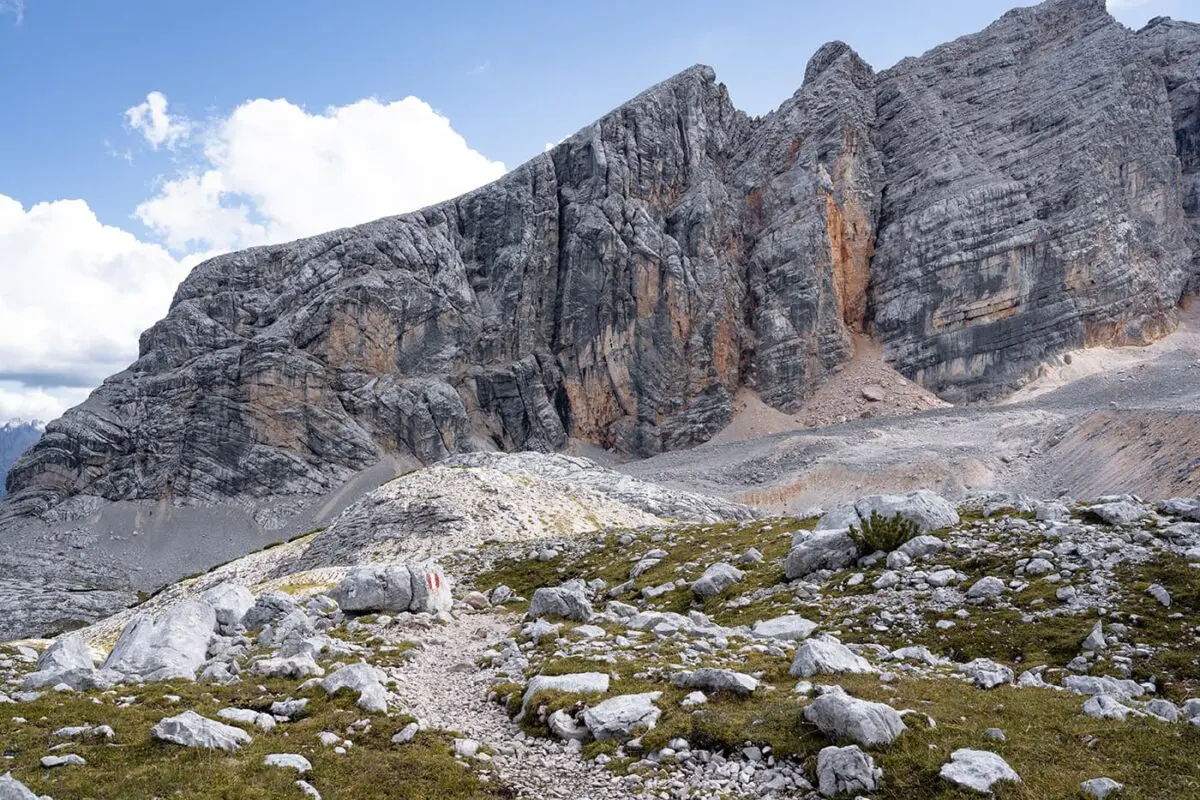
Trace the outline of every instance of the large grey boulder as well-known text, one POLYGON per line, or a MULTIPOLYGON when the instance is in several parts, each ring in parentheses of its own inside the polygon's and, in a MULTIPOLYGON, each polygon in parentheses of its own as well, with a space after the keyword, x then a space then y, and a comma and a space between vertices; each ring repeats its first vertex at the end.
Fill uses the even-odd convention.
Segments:
POLYGON ((412 578, 407 565, 391 564, 383 565, 358 566, 351 569, 330 594, 343 611, 351 612, 408 611, 412 601, 412 578))
POLYGON ((638 733, 654 728, 661 713, 655 703, 661 696, 662 692, 650 692, 638 694, 622 695, 611 698, 585 710, 583 719, 587 728, 597 740, 628 739, 638 733))
POLYGON ((143 614, 137 616, 125 627, 103 665, 107 669, 145 680, 194 679, 196 672, 206 660, 208 647, 216 626, 216 616, 212 607, 198 599, 179 603, 154 616, 143 614))
POLYGON ((1108 525, 1116 526, 1132 524, 1150 511, 1146 506, 1129 501, 1121 500, 1113 502, 1094 505, 1087 508, 1085 514, 1098 519, 1108 525))
POLYGON ((785 615, 774 618, 755 622, 752 628, 753 635, 760 638, 775 639, 786 641, 798 641, 809 638, 819 625, 798 615, 785 615))
POLYGON ((587 595, 586 587, 582 581, 574 580, 557 587, 544 587, 536 589, 531 599, 528 616, 534 619, 545 616, 557 617, 586 622, 592 618, 594 612, 587 595))
POLYGON ((803 716, 823 733, 833 738, 848 739, 868 747, 890 744, 907 729, 899 713, 888 705, 854 698, 840 691, 833 691, 822 695, 803 709, 803 716))
POLYGON ((232 634, 242 625, 243 620, 255 603, 254 597, 246 587, 228 582, 223 582, 206 590, 201 595, 200 599, 211 606, 214 610, 218 626, 223 633, 232 634))
POLYGON ((1013 683, 1014 679, 1014 673, 1010 668, 989 659, 979 658, 959 666, 959 671, 970 677, 973 683, 981 689, 992 689, 996 687, 1013 683))
POLYGON ((993 752, 962 748, 951 753, 951 761, 943 764, 939 772, 941 777, 956 786, 987 794, 992 794, 992 788, 996 783, 1005 781, 1017 783, 1021 782, 1019 775, 1011 768, 1003 758, 993 752))
POLYGON ((853 564, 860 554, 858 548, 845 530, 819 531, 814 533, 800 532, 793 540, 793 545, 785 561, 785 574, 788 579, 802 578, 820 569, 840 570, 853 564))
POLYGON ((164 718, 151 729, 152 738, 188 747, 237 751, 241 746, 252 743, 252 737, 241 729, 209 719, 189 710, 177 716, 164 718))
POLYGON ((872 673, 877 670, 865 659, 857 655, 844 645, 831 639, 809 639, 802 643, 796 652, 788 674, 805 678, 823 674, 854 673, 872 673))
POLYGON ((882 769, 878 768, 871 756, 864 752, 856 744, 844 747, 829 746, 824 748, 818 753, 817 766, 818 790, 824 797, 835 797, 841 795, 858 795, 875 791, 883 774, 882 769))
POLYGON ((702 600, 715 596, 744 579, 744 573, 731 565, 723 562, 710 565, 697 581, 690 586, 696 599, 702 600))

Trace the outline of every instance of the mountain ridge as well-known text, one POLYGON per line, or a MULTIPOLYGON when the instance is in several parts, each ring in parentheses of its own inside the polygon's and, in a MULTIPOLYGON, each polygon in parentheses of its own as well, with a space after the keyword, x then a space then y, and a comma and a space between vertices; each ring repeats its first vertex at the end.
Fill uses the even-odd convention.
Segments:
POLYGON ((853 334, 867 330, 881 340, 890 363, 955 402, 1001 395, 1048 358, 1083 344, 1148 342, 1173 328, 1177 301, 1200 272, 1200 114, 1192 62, 1200 57, 1200 26, 1155 21, 1135 34, 1114 21, 1097 0, 1054 0, 1012 11, 985 29, 876 73, 844 42, 831 42, 813 54, 799 90, 768 115, 753 118, 736 109, 711 68, 697 64, 660 83, 489 185, 431 207, 302 240, 224 255, 198 266, 179 287, 167 317, 142 335, 138 360, 57 422, 9 476, 13 514, 39 514, 72 496, 206 503, 237 497, 321 494, 385 457, 414 466, 472 450, 560 449, 575 438, 638 457, 699 444, 728 424, 737 390, 748 386, 776 409, 792 410, 853 352, 853 334))

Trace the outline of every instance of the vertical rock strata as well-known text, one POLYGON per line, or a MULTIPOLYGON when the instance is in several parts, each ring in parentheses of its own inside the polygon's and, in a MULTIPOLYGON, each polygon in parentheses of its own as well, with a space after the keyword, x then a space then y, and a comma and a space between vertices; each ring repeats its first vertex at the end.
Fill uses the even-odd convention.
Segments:
POLYGON ((739 113, 709 67, 693 67, 646 92, 488 187, 430 208, 299 241, 222 256, 198 266, 180 287, 167 316, 143 335, 138 360, 55 423, 8 476, 12 512, 36 514, 74 495, 197 502, 328 491, 382 458, 425 464, 467 450, 561 449, 572 437, 637 456, 700 443, 729 423, 735 391, 747 385, 778 409, 793 410, 852 352, 855 333, 876 335, 896 368, 954 400, 1002 393, 1046 357, 1079 345, 1148 341, 1173 327, 1175 307, 1200 260, 1200 27, 1158 19, 1136 35, 1110 18, 1102 0, 1051 0, 877 75, 845 43, 830 43, 813 56, 798 92, 763 119, 739 113))

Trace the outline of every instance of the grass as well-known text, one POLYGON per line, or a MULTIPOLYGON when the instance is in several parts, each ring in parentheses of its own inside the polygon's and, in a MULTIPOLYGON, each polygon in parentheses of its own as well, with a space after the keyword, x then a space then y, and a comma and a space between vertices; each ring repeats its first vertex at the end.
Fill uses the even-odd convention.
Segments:
POLYGON ((295 771, 264 766, 263 759, 269 753, 297 753, 309 759, 314 768, 306 778, 329 800, 379 800, 390 799, 485 800, 508 797, 504 790, 484 782, 476 771, 461 766, 453 757, 449 734, 423 731, 410 745, 391 745, 390 737, 412 718, 372 716, 370 731, 347 736, 346 726, 369 715, 356 707, 351 692, 328 698, 321 690, 305 695, 311 699, 303 717, 266 733, 254 728, 246 728, 255 741, 235 753, 191 749, 150 739, 150 728, 161 719, 191 709, 214 719, 219 708, 232 706, 266 711, 273 700, 295 695, 294 681, 264 680, 265 693, 255 681, 225 688, 182 681, 119 689, 119 694, 137 694, 139 700, 127 709, 114 705, 118 693, 81 695, 49 693, 35 702, 5 707, 6 718, 19 714, 30 722, 0 724, 0 746, 9 759, 4 767, 38 794, 49 794, 61 800, 172 797, 231 800, 260 800, 299 797, 295 771), (50 736, 56 728, 86 724, 110 724, 116 732, 116 745, 78 742, 60 752, 75 753, 87 759, 87 766, 42 770, 38 759, 63 740, 50 736), (318 732, 330 730, 355 742, 346 755, 338 755, 317 741, 318 732), (180 695, 183 701, 171 704, 163 695, 180 695))
MULTIPOLYGON (((700 604, 695 602, 689 589, 683 586, 647 602, 646 607, 662 611, 685 612, 693 607, 709 614, 722 624, 738 624, 735 620, 748 616, 745 609, 726 608, 729 597, 779 585, 784 579, 782 561, 790 547, 792 534, 798 530, 811 529, 816 521, 783 517, 741 523, 683 524, 638 531, 632 544, 624 545, 619 542, 624 532, 606 532, 599 543, 578 552, 568 552, 546 563, 521 556, 500 559, 490 568, 474 578, 473 584, 485 591, 501 584, 507 584, 520 595, 529 598, 537 587, 558 585, 570 579, 603 580, 611 587, 625 583, 639 557, 654 549, 666 550, 669 555, 635 579, 635 590, 681 580, 688 584, 698 578, 707 566, 722 560, 732 563, 745 572, 746 578, 727 591, 700 604), (737 559, 752 547, 762 552, 764 559, 756 564, 740 564, 737 559)), ((524 610, 520 604, 511 604, 513 610, 524 610)))
MULTIPOLYGON (((1035 800, 1078 797, 1079 782, 1104 775, 1127 784, 1125 797, 1149 800, 1191 800, 1200 795, 1200 766, 1193 754, 1200 751, 1200 728, 1141 720, 1122 722, 1092 719, 1081 714, 1082 696, 1052 690, 1003 688, 985 692, 955 678, 909 679, 883 684, 874 676, 841 675, 816 679, 818 683, 837 683, 856 696, 933 716, 936 724, 931 728, 922 716, 906 716, 909 729, 892 746, 871 751, 886 774, 882 788, 871 796, 883 800, 947 800, 979 796, 956 790, 939 777, 939 769, 953 751, 963 747, 991 750, 1003 756, 1025 781, 1021 786, 997 786, 996 796, 1002 800, 1035 800), (982 733, 993 726, 1002 729, 1008 741, 994 742, 982 733)), ((787 660, 758 654, 747 657, 737 669, 760 674, 765 686, 748 699, 718 694, 694 711, 678 705, 687 692, 671 685, 661 667, 670 661, 670 650, 641 656, 613 665, 579 658, 549 659, 541 670, 545 675, 597 670, 616 674, 608 695, 662 691, 658 706, 663 712, 656 727, 641 736, 646 750, 660 749, 675 737, 686 738, 692 747, 732 753, 749 744, 771 747, 774 756, 802 761, 811 775, 818 751, 833 742, 801 717, 808 699, 794 694, 787 660)), ((580 709, 596 697, 547 691, 538 695, 531 707, 580 709)), ((548 735, 532 712, 522 724, 529 734, 548 735)), ((585 755, 614 752, 613 742, 586 744, 585 755)), ((510 712, 519 706, 520 690, 514 683, 499 693, 511 696, 510 712)))

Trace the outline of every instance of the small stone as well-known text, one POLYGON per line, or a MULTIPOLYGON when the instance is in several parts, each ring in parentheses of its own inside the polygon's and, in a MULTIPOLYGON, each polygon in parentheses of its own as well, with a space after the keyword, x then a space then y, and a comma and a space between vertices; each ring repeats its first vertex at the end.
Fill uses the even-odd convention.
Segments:
POLYGON ((1104 800, 1113 794, 1121 792, 1124 788, 1124 784, 1118 782, 1112 779, 1105 777, 1091 779, 1084 781, 1080 784, 1080 789, 1084 796, 1093 800, 1104 800))
POLYGON ((296 754, 269 754, 264 759, 264 765, 269 766, 294 769, 301 774, 305 774, 312 769, 312 764, 303 756, 296 754))

